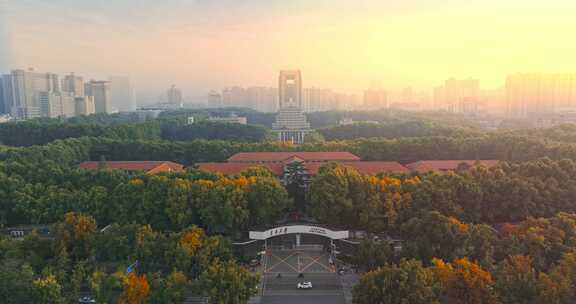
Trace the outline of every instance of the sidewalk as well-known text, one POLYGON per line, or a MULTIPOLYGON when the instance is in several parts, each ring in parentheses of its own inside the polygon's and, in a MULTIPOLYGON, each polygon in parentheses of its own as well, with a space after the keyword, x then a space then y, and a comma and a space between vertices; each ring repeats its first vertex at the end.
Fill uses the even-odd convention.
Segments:
POLYGON ((359 275, 355 273, 346 273, 345 275, 339 276, 342 287, 342 291, 344 295, 346 303, 347 304, 352 304, 352 291, 353 287, 359 280, 359 275))

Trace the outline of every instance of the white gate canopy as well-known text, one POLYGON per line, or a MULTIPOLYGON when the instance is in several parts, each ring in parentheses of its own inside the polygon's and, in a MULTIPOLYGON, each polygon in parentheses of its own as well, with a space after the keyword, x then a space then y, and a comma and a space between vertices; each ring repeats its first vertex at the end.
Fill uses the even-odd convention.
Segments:
POLYGON ((320 227, 315 226, 297 225, 292 225, 290 226, 286 226, 278 227, 264 231, 260 232, 254 231, 249 232, 249 238, 255 240, 265 240, 272 237, 289 234, 311 234, 323 236, 332 239, 345 239, 349 238, 349 231, 335 231, 328 229, 320 227))

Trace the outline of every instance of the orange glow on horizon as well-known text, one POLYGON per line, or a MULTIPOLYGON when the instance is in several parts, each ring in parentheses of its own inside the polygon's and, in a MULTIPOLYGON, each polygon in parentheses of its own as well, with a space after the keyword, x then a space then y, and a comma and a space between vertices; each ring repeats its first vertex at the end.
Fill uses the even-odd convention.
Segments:
POLYGON ((305 85, 331 88, 358 93, 376 79, 386 87, 399 88, 407 86, 428 90, 450 77, 480 79, 483 87, 503 86, 506 75, 518 72, 576 72, 576 42, 573 38, 576 34, 576 1, 558 0, 544 1, 492 0, 463 2, 448 0, 432 6, 432 1, 409 0, 405 6, 395 6, 389 1, 364 0, 357 8, 342 0, 334 0, 334 4, 302 4, 288 13, 267 15, 265 8, 248 15, 223 15, 212 21, 208 11, 204 19, 162 16, 153 22, 121 21, 101 16, 92 16, 83 25, 59 16, 40 16, 15 8, 9 21, 16 62, 19 68, 35 67, 40 70, 59 72, 75 71, 89 76, 102 77, 112 74, 130 74, 140 86, 156 90, 163 89, 173 83, 196 90, 200 94, 212 88, 234 85, 275 86, 277 72, 282 69, 297 68, 303 71, 305 85))

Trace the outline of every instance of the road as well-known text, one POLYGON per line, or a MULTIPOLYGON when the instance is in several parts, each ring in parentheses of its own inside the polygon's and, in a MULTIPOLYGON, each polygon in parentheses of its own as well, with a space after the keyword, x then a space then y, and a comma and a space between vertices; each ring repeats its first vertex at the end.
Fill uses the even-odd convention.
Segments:
POLYGON ((281 296, 266 296, 262 298, 262 304, 344 304, 346 303, 342 295, 295 295, 291 296, 287 295, 281 296))
POLYGON ((270 255, 265 263, 265 272, 262 277, 263 294, 259 304, 346 304, 344 293, 342 290, 342 283, 338 275, 334 272, 334 268, 328 263, 328 255, 324 252, 318 252, 287 251, 283 252, 275 252, 270 255), (313 289, 297 289, 297 283, 307 281, 312 282, 313 289), (301 271, 305 277, 299 279, 298 275, 301 271), (278 279, 278 274, 282 275, 278 279))

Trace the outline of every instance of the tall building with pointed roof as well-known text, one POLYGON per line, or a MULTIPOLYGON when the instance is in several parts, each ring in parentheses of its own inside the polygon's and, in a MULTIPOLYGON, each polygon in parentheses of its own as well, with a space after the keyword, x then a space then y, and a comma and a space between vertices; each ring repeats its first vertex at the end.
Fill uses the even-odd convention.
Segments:
POLYGON ((307 121, 307 119, 302 110, 302 79, 301 72, 297 70, 281 71, 279 78, 279 112, 273 125, 273 131, 277 133, 279 141, 290 142, 296 144, 303 144, 304 142, 306 133, 310 132, 310 125, 307 121))

